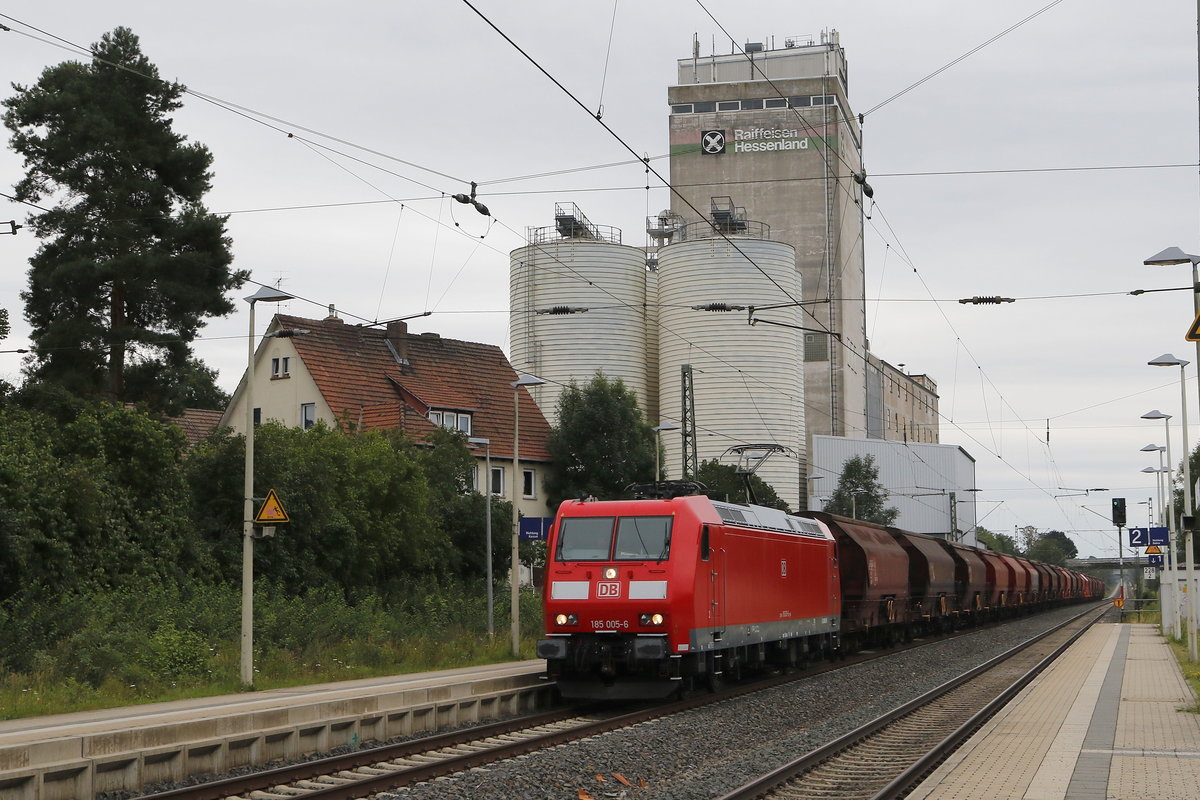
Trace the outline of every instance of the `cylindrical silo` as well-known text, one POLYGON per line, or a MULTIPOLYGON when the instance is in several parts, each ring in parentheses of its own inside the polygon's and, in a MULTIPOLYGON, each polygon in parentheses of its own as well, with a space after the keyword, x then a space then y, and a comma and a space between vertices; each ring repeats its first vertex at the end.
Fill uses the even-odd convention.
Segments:
POLYGON ((651 398, 646 362, 646 259, 642 249, 620 244, 620 231, 590 224, 583 218, 583 225, 531 229, 527 245, 510 253, 510 349, 512 366, 520 373, 531 373, 548 382, 532 389, 532 395, 551 424, 557 424, 557 399, 565 384, 572 380, 583 386, 599 371, 611 379, 620 378, 636 397, 644 414, 651 398))
MULTIPOLYGON (((689 363, 692 369, 697 455, 700 462, 720 457, 729 446, 745 444, 778 444, 792 449, 797 457, 770 456, 756 472, 794 509, 800 508, 803 483, 801 479, 805 457, 802 331, 789 326, 803 326, 800 306, 801 286, 792 245, 756 238, 733 236, 726 238, 691 238, 662 247, 658 255, 660 416, 675 422, 682 420, 681 368, 689 363), (693 309, 715 303, 756 307, 755 316, 769 321, 750 326, 747 310, 719 312, 693 309)), ((682 437, 674 432, 663 436, 667 478, 682 478, 682 437)))

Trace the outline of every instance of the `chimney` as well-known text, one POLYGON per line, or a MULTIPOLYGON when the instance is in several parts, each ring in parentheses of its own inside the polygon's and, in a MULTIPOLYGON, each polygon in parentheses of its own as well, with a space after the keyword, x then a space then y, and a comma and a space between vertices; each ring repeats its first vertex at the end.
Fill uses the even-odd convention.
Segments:
POLYGON ((407 367, 410 363, 408 358, 407 325, 404 321, 387 322, 385 338, 397 361, 403 366, 407 367))
POLYGON ((322 321, 340 323, 344 321, 337 316, 334 304, 328 304, 328 316, 322 321))

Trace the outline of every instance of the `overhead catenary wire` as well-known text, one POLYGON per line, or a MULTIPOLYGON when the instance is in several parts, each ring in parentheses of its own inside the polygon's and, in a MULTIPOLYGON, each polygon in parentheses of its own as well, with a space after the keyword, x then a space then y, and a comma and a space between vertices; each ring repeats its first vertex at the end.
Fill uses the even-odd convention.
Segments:
MULTIPOLYGON (((931 302, 931 301, 935 302, 937 301, 929 300, 922 299, 917 302, 931 302)), ((382 201, 380 202, 384 202, 386 201, 382 201)), ((365 163, 367 162, 362 162, 365 163)), ((628 162, 631 163, 633 162, 628 162)), ((897 301, 899 301, 898 299, 897 301)))

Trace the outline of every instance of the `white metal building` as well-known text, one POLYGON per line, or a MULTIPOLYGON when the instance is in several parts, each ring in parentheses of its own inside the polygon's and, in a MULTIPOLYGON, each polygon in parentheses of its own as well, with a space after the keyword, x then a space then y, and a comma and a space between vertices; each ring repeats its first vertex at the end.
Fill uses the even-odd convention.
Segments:
POLYGON ((976 504, 975 459, 961 447, 954 445, 911 443, 873 439, 853 439, 820 435, 812 437, 811 469, 808 492, 809 508, 822 509, 827 499, 836 488, 845 461, 855 456, 873 456, 879 475, 879 482, 889 494, 887 505, 898 509, 900 513, 894 525, 905 530, 942 536, 973 545, 977 544, 975 533, 978 518, 976 504))

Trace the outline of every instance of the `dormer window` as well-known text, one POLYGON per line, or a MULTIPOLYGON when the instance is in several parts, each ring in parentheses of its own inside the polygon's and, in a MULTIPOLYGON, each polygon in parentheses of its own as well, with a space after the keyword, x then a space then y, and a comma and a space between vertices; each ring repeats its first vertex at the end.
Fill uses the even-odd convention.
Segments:
POLYGON ((433 424, 447 429, 460 431, 469 436, 471 432, 471 415, 467 413, 445 410, 429 410, 428 417, 433 424))
POLYGON ((290 357, 284 357, 274 357, 271 359, 272 371, 272 378, 285 378, 290 376, 290 357))

